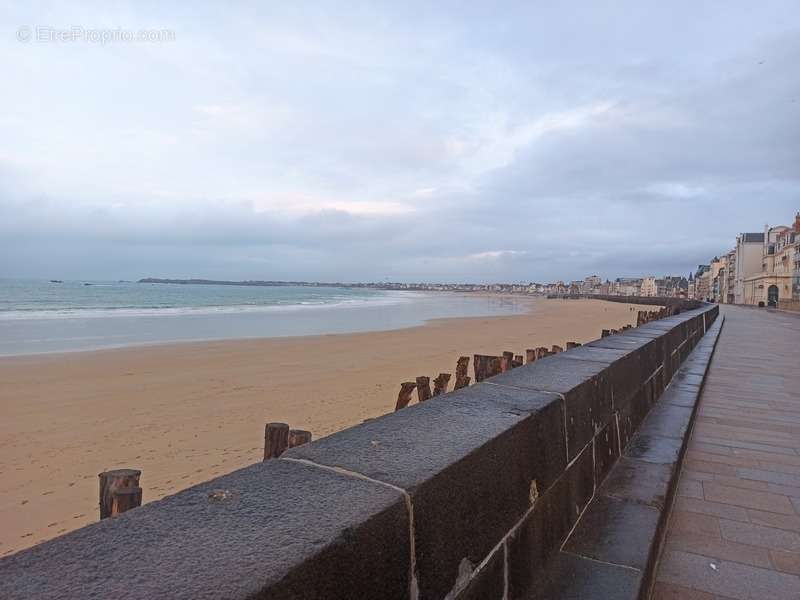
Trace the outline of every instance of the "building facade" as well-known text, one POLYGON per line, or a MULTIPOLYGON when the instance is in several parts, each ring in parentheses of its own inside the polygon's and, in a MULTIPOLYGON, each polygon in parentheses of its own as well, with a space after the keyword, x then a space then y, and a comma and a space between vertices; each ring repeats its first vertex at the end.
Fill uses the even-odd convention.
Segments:
POLYGON ((797 248, 797 233, 793 227, 784 226, 766 227, 762 246, 761 267, 760 272, 744 279, 744 303, 752 305, 778 307, 780 301, 792 300, 795 275, 795 263, 797 248))
POLYGON ((795 235, 795 250, 793 262, 794 266, 793 281, 792 304, 789 309, 800 311, 800 212, 798 212, 795 217, 794 229, 795 235))
POLYGON ((688 287, 688 281, 685 277, 673 276, 665 276, 664 278, 655 280, 657 290, 656 295, 659 297, 687 297, 688 287))
POLYGON ((655 297, 658 291, 656 283, 656 278, 653 276, 647 276, 642 279, 639 295, 647 297, 655 297))
POLYGON ((642 279, 638 278, 616 278, 612 284, 612 294, 622 296, 635 296, 640 294, 642 283, 642 279))
POLYGON ((761 233, 743 233, 737 236, 734 263, 734 275, 733 288, 734 304, 745 304, 745 279, 761 272, 762 256, 765 235, 761 233))
POLYGON ((706 301, 711 299, 712 280, 711 275, 711 269, 710 265, 698 265, 698 269, 695 273, 694 278, 695 285, 694 290, 694 298, 699 300, 706 301))
POLYGON ((725 256, 725 266, 724 271, 720 275, 720 296, 719 301, 722 303, 735 304, 735 287, 736 265, 736 251, 735 249, 728 252, 725 256))
POLYGON ((722 280, 724 279, 727 266, 727 259, 725 255, 721 257, 714 257, 710 264, 710 288, 709 299, 715 302, 720 302, 722 293, 722 280))

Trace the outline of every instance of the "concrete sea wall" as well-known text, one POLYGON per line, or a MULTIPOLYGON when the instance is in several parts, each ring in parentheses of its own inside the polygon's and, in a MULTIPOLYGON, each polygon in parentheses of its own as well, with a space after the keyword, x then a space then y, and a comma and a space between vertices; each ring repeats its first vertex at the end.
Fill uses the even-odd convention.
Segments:
MULTIPOLYGON (((473 386, 449 393, 288 451, 279 459, 256 464, 0 560, 0 597, 5 599, 106 597, 123 598, 417 599, 530 598, 563 580, 591 582, 591 589, 601 590, 604 581, 620 592, 630 582, 634 596, 647 586, 644 565, 633 584, 628 573, 594 582, 582 564, 573 562, 589 551, 570 535, 591 526, 590 517, 613 493, 601 494, 612 470, 628 465, 631 448, 642 443, 642 430, 675 460, 676 434, 646 420, 660 415, 686 433, 690 409, 679 403, 658 403, 674 378, 695 347, 709 357, 713 347, 700 343, 717 318, 718 306, 679 304, 677 314, 508 371, 473 386), (561 551, 565 541, 580 546, 568 555, 561 551)), ((617 515, 621 519, 643 519, 639 511, 617 515)), ((659 492, 661 511, 667 506, 666 492, 659 492)))

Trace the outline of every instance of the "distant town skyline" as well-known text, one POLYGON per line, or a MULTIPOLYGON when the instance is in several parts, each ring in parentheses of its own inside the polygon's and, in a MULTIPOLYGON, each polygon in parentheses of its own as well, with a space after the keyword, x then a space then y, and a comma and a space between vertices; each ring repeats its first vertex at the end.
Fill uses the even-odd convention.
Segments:
POLYGON ((223 10, 214 5, 56 3, 8 4, 0 16, 0 61, 5 79, 0 111, 0 276, 69 279, 136 279, 147 276, 224 279, 491 282, 577 280, 594 273, 604 278, 684 273, 730 247, 734 235, 784 221, 796 209, 800 191, 800 8, 795 1, 695 3, 687 1, 591 3, 575 8, 535 5, 372 3, 344 10, 339 3, 241 5, 223 10), (146 41, 130 41, 119 30, 160 32, 146 41))

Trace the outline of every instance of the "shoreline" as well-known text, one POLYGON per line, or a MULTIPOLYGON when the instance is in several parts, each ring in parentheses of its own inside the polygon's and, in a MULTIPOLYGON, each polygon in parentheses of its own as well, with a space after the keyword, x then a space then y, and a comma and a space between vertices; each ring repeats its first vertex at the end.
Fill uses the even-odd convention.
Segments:
MULTIPOLYGON (((338 336, 367 335, 375 333, 399 331, 408 329, 423 328, 433 323, 477 319, 487 319, 517 317, 530 314, 532 310, 530 305, 526 311, 514 314, 499 315, 495 314, 445 317, 436 317, 422 320, 418 325, 401 325, 385 328, 330 333, 242 337, 155 341, 127 343, 123 345, 92 348, 77 348, 70 350, 60 350, 33 352, 18 354, 0 354, 0 363, 7 360, 56 356, 68 356, 78 354, 102 353, 135 349, 160 348, 173 346, 177 349, 193 345, 267 341, 268 340, 312 340, 316 338, 338 336)), ((470 297, 484 297, 494 299, 518 301, 522 304, 533 304, 550 299, 539 296, 526 296, 507 294, 494 294, 487 292, 436 292, 439 293, 470 297)))
POLYGON ((258 306, 242 305, 226 305, 172 313, 170 309, 141 314, 75 315, 26 319, 18 318, 0 319, 0 351, 0 359, 22 356, 30 356, 189 343, 212 343, 224 341, 295 338, 322 335, 360 333, 394 330, 424 325, 428 321, 443 318, 485 317, 524 314, 533 297, 507 294, 450 292, 438 294, 415 292, 393 292, 396 296, 351 302, 308 305, 303 304, 258 306))
POLYGON ((417 376, 453 372, 459 355, 498 354, 507 349, 523 355, 525 347, 564 345, 566 341, 584 342, 598 338, 602 329, 636 322, 637 305, 590 300, 581 301, 528 298, 528 312, 516 315, 436 318, 416 326, 389 330, 275 338, 262 338, 173 343, 73 352, 0 357, 0 402, 7 416, 0 425, 0 538, 0 557, 97 520, 97 473, 117 467, 141 468, 145 503, 262 459, 264 423, 274 420, 312 431, 315 439, 392 411, 400 384, 417 376))

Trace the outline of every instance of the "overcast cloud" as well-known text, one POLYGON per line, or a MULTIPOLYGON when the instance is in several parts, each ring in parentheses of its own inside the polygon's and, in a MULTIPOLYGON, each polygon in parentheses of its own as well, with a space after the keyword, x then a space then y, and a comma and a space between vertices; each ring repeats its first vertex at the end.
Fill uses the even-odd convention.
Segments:
POLYGON ((144 276, 331 280, 543 281, 584 277, 682 273, 731 247, 738 232, 791 221, 800 204, 800 3, 789 2, 628 2, 483 4, 274 2, 222 4, 111 3, 10 3, 0 8, 0 277, 132 278, 144 276), (20 27, 173 30, 176 39, 162 43, 22 42, 16 38, 20 27))

